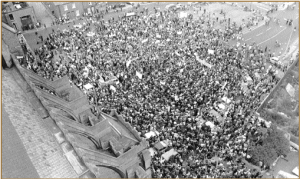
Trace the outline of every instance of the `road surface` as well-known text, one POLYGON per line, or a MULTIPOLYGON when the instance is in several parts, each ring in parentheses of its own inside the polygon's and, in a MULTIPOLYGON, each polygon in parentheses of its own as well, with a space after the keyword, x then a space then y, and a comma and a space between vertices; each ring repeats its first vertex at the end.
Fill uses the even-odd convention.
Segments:
POLYGON ((285 10, 277 11, 269 15, 270 17, 279 19, 279 24, 278 24, 273 21, 271 21, 269 25, 263 25, 259 27, 252 27, 252 31, 249 32, 244 34, 243 37, 242 43, 244 43, 251 44, 255 42, 256 44, 260 46, 264 49, 266 47, 270 48, 275 54, 275 56, 279 56, 283 54, 291 44, 293 42, 299 37, 299 3, 298 6, 293 10, 285 10), (286 25, 286 19, 291 19, 293 20, 293 24, 292 26, 286 25), (277 39, 280 44, 281 42, 281 47, 275 47, 275 43, 277 39), (294 27, 296 27, 296 30, 294 30, 294 27))

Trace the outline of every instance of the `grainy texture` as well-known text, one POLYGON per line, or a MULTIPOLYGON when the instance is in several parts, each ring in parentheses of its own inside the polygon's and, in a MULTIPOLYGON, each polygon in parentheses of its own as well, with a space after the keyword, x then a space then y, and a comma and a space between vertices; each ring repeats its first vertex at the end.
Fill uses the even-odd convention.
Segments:
MULTIPOLYGON (((64 156, 59 146, 54 137, 43 124, 43 119, 39 116, 38 112, 34 110, 28 99, 26 98, 27 94, 19 87, 15 80, 16 77, 21 74, 16 74, 15 69, 10 70, 2 70, 2 102, 4 105, 4 109, 8 115, 6 120, 10 120, 18 135, 14 136, 14 138, 18 136, 20 140, 19 144, 23 145, 26 151, 15 153, 17 159, 20 155, 28 155, 39 176, 42 178, 75 178, 77 175, 72 167, 64 156)), ((11 154, 3 152, 3 164, 8 166, 9 162, 13 164, 17 162, 9 158, 11 154)), ((19 164, 26 168, 26 167, 30 167, 28 160, 24 160, 20 157, 19 164)), ((4 148, 14 144, 12 139, 9 143, 4 144, 4 148)), ((30 169, 27 174, 31 174, 33 173, 30 169)), ((18 84, 21 84, 18 79, 18 84)), ((13 176, 5 176, 8 177, 15 177, 13 176)))

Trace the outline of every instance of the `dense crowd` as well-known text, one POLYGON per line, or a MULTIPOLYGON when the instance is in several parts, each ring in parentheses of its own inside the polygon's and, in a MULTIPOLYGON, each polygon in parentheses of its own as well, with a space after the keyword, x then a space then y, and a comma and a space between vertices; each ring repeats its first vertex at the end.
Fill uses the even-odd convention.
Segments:
POLYGON ((169 140, 171 145, 167 148, 174 148, 178 153, 167 161, 161 162, 162 151, 157 151, 152 160, 153 177, 166 178, 204 178, 208 177, 235 178, 259 177, 259 172, 248 169, 242 160, 250 157, 247 153, 248 144, 252 141, 258 141, 261 135, 259 128, 266 127, 264 122, 259 120, 254 111, 260 104, 262 95, 268 92, 279 81, 272 72, 265 69, 264 64, 265 58, 270 58, 271 54, 267 50, 244 44, 230 47, 227 42, 234 35, 240 32, 239 27, 231 25, 224 30, 214 28, 207 14, 203 9, 199 11, 203 15, 198 20, 190 16, 178 19, 176 11, 162 11, 156 10, 156 15, 150 15, 147 11, 128 17, 120 17, 109 22, 89 20, 80 28, 73 28, 63 31, 52 32, 44 41, 44 45, 34 51, 26 61, 22 61, 22 65, 42 76, 51 80, 68 75, 71 81, 87 94, 91 103, 102 108, 105 113, 115 109, 143 136, 150 131, 158 131, 159 135, 149 138, 150 148, 159 141, 169 140), (118 79, 116 85, 103 86, 99 84, 115 77, 118 79), (84 86, 89 83, 95 87, 88 91, 84 86), (212 114, 212 109, 220 114, 219 118, 212 114), (221 103, 226 105, 225 110, 218 107, 221 103), (223 102, 222 97, 226 98, 231 102, 223 102), (214 127, 208 125, 208 120, 214 127), (57 56, 59 60, 52 60, 57 56))

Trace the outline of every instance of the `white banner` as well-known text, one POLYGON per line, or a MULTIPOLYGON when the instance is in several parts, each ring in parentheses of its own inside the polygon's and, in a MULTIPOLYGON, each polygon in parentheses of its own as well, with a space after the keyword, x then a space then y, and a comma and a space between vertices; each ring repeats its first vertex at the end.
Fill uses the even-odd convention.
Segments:
POLYGON ((137 71, 136 72, 136 76, 138 76, 141 80, 142 78, 142 74, 137 71))

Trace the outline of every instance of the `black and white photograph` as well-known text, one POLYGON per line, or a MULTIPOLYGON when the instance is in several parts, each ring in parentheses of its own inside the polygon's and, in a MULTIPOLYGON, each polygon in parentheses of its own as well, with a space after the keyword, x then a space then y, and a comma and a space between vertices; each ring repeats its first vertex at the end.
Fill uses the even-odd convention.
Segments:
POLYGON ((2 77, 1 97, 2 101, 2 142, 2 178, 208 178, 299 178, 299 2, 170 2, 157 1, 141 2, 106 2, 68 1, 30 2, 2 1, 2 77))

